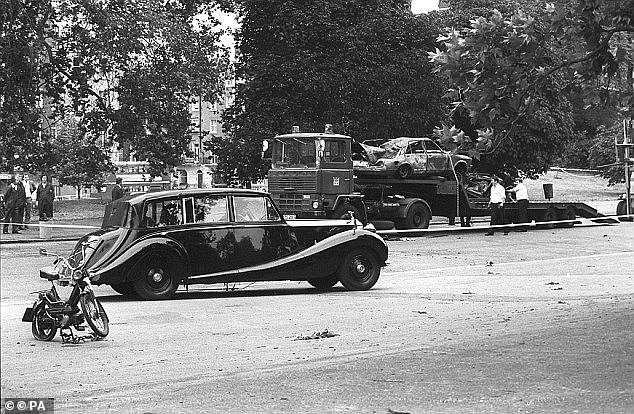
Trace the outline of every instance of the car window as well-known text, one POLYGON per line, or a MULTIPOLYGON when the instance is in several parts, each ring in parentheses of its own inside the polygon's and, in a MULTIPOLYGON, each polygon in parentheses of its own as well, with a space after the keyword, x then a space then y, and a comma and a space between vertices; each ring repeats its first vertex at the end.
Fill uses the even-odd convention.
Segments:
POLYGON ((182 204, 180 198, 171 198, 169 199, 153 200, 147 203, 144 213, 143 222, 144 226, 149 228, 166 226, 183 224, 182 204))
POLYGON ((409 144, 409 148, 408 152, 415 153, 424 153, 425 151, 422 141, 414 141, 409 144))
POLYGON ((126 202, 120 201, 116 201, 106 206, 104 217, 102 223, 102 227, 128 227, 130 223, 129 215, 130 205, 126 202))
POLYGON ((228 222, 227 197, 226 195, 205 195, 205 196, 194 197, 195 209, 195 223, 209 223, 228 222))
POLYGON ((249 222, 272 221, 280 221, 280 217, 269 198, 268 197, 250 196, 233 196, 235 217, 237 222, 249 222))
POLYGON ((425 141, 425 145, 428 151, 435 151, 442 152, 442 150, 435 142, 431 141, 425 141))
POLYGON ((326 140, 325 144, 324 153, 324 162, 346 162, 347 158, 346 149, 346 144, 344 140, 326 140))

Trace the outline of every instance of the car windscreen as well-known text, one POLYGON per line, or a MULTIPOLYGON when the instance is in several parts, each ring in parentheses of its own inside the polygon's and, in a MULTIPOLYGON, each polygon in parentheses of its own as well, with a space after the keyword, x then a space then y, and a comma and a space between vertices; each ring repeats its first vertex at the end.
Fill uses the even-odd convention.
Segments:
POLYGON ((316 167, 316 146, 314 138, 276 138, 273 143, 272 162, 273 167, 278 168, 316 167))
POLYGON ((128 202, 124 201, 114 201, 116 202, 109 203, 106 207, 102 223, 102 228, 117 227, 129 227, 130 219, 130 206, 128 202))

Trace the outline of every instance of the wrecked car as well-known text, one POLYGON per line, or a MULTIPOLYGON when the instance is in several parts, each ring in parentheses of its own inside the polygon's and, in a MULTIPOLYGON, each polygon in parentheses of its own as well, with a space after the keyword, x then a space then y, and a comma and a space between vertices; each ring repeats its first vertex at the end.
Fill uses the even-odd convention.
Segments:
POLYGON ((374 176, 389 177, 395 177, 405 179, 415 176, 439 176, 454 177, 454 170, 457 175, 464 175, 470 167, 472 161, 470 157, 445 151, 435 142, 429 138, 416 138, 400 137, 386 142, 377 147, 361 143, 355 148, 360 149, 361 154, 353 158, 355 174, 359 177, 370 177, 374 176))

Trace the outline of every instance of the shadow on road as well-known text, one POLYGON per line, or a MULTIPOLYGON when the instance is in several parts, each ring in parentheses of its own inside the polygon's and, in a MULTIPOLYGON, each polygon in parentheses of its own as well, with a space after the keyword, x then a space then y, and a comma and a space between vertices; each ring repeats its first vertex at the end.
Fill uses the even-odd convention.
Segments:
MULTIPOLYGON (((282 296, 299 295, 316 295, 326 293, 351 292, 342 287, 338 286, 325 290, 320 290, 311 287, 287 288, 264 288, 248 289, 244 288, 233 290, 228 290, 212 289, 206 290, 198 289, 190 291, 178 291, 172 299, 164 300, 168 302, 172 301, 198 299, 218 299, 229 298, 252 297, 282 296)), ((126 296, 118 294, 110 294, 112 295, 98 296, 99 300, 104 303, 113 302, 147 302, 134 296, 126 296)))

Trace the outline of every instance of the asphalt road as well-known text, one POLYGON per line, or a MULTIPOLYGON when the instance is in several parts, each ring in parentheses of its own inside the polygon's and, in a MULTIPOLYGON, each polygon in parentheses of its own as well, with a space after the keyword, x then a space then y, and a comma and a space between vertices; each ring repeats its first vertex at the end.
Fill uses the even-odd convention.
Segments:
MULTIPOLYGON (((439 234, 429 237, 389 241, 390 260, 375 288, 366 292, 348 292, 339 287, 319 294, 306 283, 282 282, 248 285, 199 287, 178 293, 175 301, 145 302, 123 299, 107 287, 96 288, 111 321, 110 334, 105 340, 64 346, 59 336, 49 343, 34 341, 28 324, 19 322, 24 309, 35 299, 29 292, 48 287, 37 275, 37 269, 50 263, 50 259, 37 256, 38 245, 1 245, 1 283, 2 397, 54 397, 57 412, 127 412, 150 413, 179 412, 292 412, 409 413, 452 412, 529 412, 634 413, 634 222, 615 225, 542 230, 486 237, 480 232, 439 234), (297 339, 327 330, 337 336, 320 339, 297 339)), ((73 243, 46 243, 49 250, 67 252, 73 243)))

